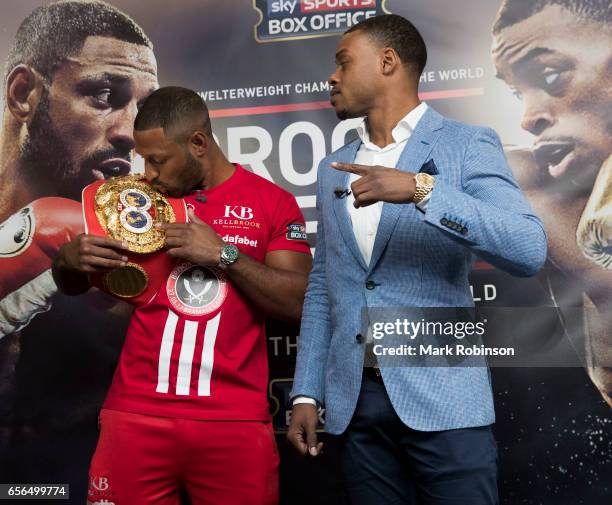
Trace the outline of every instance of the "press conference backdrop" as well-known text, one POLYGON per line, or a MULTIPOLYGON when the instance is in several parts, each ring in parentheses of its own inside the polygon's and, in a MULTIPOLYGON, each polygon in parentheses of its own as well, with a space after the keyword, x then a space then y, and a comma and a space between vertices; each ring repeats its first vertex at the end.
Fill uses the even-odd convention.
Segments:
MULTIPOLYGON (((210 0, 118 0, 111 2, 139 23, 154 44, 160 85, 181 85, 198 91, 210 107, 215 135, 228 158, 294 193, 303 212, 309 241, 316 248, 315 184, 318 161, 354 137, 357 120, 339 122, 329 104, 328 77, 334 69, 334 51, 343 31, 362 18, 385 13, 403 14, 417 26, 426 40, 429 56, 420 87, 421 99, 446 116, 468 123, 489 126, 498 131, 519 182, 547 226, 551 259, 538 278, 516 279, 478 261, 470 278, 475 302, 482 307, 549 307, 556 316, 531 338, 534 348, 544 348, 566 338, 576 349, 605 350, 606 329, 592 337, 589 315, 600 313, 612 294, 610 270, 575 254, 577 219, 595 187, 610 191, 604 172, 610 147, 588 141, 610 134, 610 68, 598 67, 594 55, 609 59, 612 43, 607 2, 559 2, 533 9, 544 1, 509 1, 505 27, 492 31, 501 0, 228 0, 221 2, 210 0), (539 52, 526 64, 512 69, 524 85, 512 80, 508 66, 497 78, 491 47, 506 39, 525 40, 536 35, 539 52), (562 184, 568 144, 584 157, 587 176, 568 181, 571 192, 562 184), (589 4, 601 13, 589 16, 563 3, 589 4), (563 314, 568 308, 589 310, 579 322, 563 314), (599 296, 588 296, 593 283, 599 296), (555 145, 555 134, 565 140, 555 145)), ((49 306, 18 331, 5 331, 0 340, 0 482, 70 483, 72 503, 83 503, 87 485, 87 467, 97 439, 96 418, 119 353, 128 316, 94 297, 75 299, 54 295, 49 306)), ((491 370, 496 403, 501 497, 503 504, 610 504, 612 464, 612 414, 597 379, 592 380, 583 366, 546 368, 498 368, 491 370)), ((283 503, 347 503, 339 480, 336 439, 322 435, 328 446, 325 455, 317 461, 302 460, 291 451, 284 437, 290 417, 289 398, 298 340, 296 328, 273 322, 269 323, 270 403, 281 456, 281 495, 283 503)), ((42 0, 4 0, 0 7, 0 54, 5 61, 20 23, 42 0)), ((4 224, 0 231, 0 283, 14 257, 15 230, 4 224)), ((10 149, 7 130, 2 132, 4 154, 10 149)), ((142 170, 142 160, 134 159, 133 171, 142 170)))

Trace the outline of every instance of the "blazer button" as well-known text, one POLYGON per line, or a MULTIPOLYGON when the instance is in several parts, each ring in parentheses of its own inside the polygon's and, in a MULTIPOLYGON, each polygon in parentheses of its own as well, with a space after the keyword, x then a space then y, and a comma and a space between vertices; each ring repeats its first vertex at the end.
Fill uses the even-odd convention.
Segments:
POLYGON ((368 280, 365 285, 365 286, 368 290, 372 290, 375 288, 376 284, 373 280, 368 280))
POLYGON ((363 343, 364 338, 362 334, 357 334, 355 338, 356 342, 359 344, 363 343))
POLYGON ((440 222, 442 225, 447 226, 448 222, 448 221, 446 218, 442 218, 440 221, 440 222))

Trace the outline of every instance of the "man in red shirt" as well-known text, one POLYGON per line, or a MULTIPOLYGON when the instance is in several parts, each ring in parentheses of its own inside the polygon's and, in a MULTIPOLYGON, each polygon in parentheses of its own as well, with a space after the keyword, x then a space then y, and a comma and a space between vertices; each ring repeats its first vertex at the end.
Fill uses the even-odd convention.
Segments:
MULTIPOLYGON (((299 320, 311 260, 303 218, 293 195, 226 159, 213 138, 207 106, 195 92, 177 86, 157 89, 144 103, 135 120, 136 151, 145 159, 145 177, 156 190, 171 197, 183 197, 189 209, 189 223, 164 225, 167 253, 176 260, 152 300, 136 305, 114 379, 102 411, 100 439, 90 467, 89 503, 140 504, 176 504, 181 490, 186 490, 193 504, 273 504, 278 502, 278 459, 267 403, 266 389, 268 377, 265 331, 265 315, 291 321, 299 320)), ((67 294, 79 294, 90 288, 88 274, 102 273, 126 265, 125 244, 110 238, 82 234, 62 248, 52 267, 58 287, 67 294)))

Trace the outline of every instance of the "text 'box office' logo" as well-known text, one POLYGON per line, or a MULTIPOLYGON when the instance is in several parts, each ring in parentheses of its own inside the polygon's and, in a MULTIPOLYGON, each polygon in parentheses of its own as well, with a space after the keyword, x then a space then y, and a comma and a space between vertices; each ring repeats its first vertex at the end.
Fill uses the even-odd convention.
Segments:
POLYGON ((389 14, 385 7, 385 0, 253 0, 254 7, 260 15, 260 20, 254 28, 255 38, 258 42, 268 42, 318 37, 338 34, 344 32, 352 26, 370 17, 383 14, 389 14))

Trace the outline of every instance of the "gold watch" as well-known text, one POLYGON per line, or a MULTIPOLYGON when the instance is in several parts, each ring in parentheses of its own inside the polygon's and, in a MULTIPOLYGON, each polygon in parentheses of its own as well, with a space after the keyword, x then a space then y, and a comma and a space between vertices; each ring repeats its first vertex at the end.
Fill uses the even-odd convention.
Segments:
POLYGON ((435 178, 431 175, 424 172, 418 172, 415 176, 416 189, 413 198, 413 202, 416 204, 420 202, 433 190, 435 182, 435 178))

